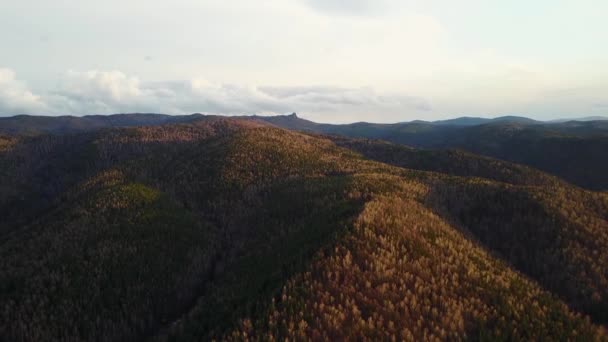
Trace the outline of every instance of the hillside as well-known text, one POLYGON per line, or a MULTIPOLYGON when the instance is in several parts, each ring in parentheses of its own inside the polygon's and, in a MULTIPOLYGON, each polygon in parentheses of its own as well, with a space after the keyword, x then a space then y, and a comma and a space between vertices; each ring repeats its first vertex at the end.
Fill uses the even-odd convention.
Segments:
POLYGON ((417 150, 380 142, 313 135, 276 128, 256 119, 228 119, 211 117, 187 123, 110 129, 59 135, 14 136, 0 139, 0 212, 5 218, 0 225, 0 338, 12 341, 61 340, 151 340, 338 339, 425 339, 606 340, 602 325, 608 323, 608 195, 584 190, 530 168, 467 153, 417 150))
POLYGON ((557 176, 576 185, 593 190, 608 190, 608 160, 606 152, 608 148, 608 121, 573 121, 550 123, 534 121, 529 119, 516 117, 505 117, 488 120, 468 118, 434 122, 417 122, 380 125, 365 123, 342 125, 312 124, 308 121, 293 117, 266 117, 262 120, 281 127, 324 134, 335 134, 357 138, 380 139, 413 147, 439 149, 457 149, 530 166, 557 176))
MULTIPOLYGON (((247 116, 239 118, 293 130, 358 138, 378 139, 413 147, 431 149, 456 149, 525 165, 538 169, 559 177, 573 184, 592 190, 608 190, 608 165, 605 151, 608 146, 608 120, 584 118, 579 121, 563 120, 545 122, 532 120, 524 117, 508 116, 491 119, 470 117, 436 121, 416 121, 392 124, 378 124, 362 122, 342 125, 322 124, 300 118, 295 114, 276 116, 247 116)), ((123 115, 71 117, 18 116, 0 119, 0 135, 6 136, 52 134, 57 135, 90 132, 111 128, 159 125, 202 121, 215 117, 200 114, 173 116, 157 114, 121 114, 123 115)))
MULTIPOLYGON (((476 153, 531 166, 559 176, 572 183, 586 188, 599 190, 608 189, 608 164, 605 157, 608 150, 608 130, 603 131, 603 135, 579 136, 574 134, 555 131, 541 132, 529 129, 499 127, 495 128, 481 129, 466 133, 450 142, 454 146, 476 153)), ((575 128, 569 131, 574 132, 575 128)))
POLYGON ((369 159, 404 168, 417 170, 438 172, 456 176, 485 178, 501 182, 517 185, 546 186, 563 185, 564 182, 557 178, 523 165, 515 164, 458 150, 419 149, 378 140, 347 138, 340 136, 330 136, 329 138, 337 145, 357 152, 369 159))
POLYGON ((70 116, 59 116, 55 117, 45 116, 41 116, 19 115, 11 117, 0 117, 0 134, 11 135, 32 135, 49 133, 56 134, 65 134, 97 130, 106 128, 159 125, 170 123, 190 122, 200 118, 200 115, 176 116, 157 114, 118 114, 114 115, 91 115, 82 117, 70 116))

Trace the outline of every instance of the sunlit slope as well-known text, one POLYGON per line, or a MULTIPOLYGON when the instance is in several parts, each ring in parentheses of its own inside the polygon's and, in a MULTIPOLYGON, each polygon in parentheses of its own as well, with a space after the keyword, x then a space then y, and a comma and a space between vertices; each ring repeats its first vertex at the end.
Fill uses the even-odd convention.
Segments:
POLYGON ((483 245, 524 273, 538 281, 541 285, 562 297, 575 308, 590 315, 595 321, 605 324, 608 320, 608 252, 608 198, 607 194, 590 192, 565 185, 549 187, 519 187, 482 181, 469 180, 456 182, 442 181, 435 185, 429 197, 429 204, 444 217, 479 240, 483 245))
POLYGON ((394 165, 469 177, 482 177, 488 180, 467 178, 437 178, 428 197, 427 204, 443 217, 479 241, 486 247, 566 300, 576 308, 590 314, 594 320, 603 323, 608 322, 608 272, 608 255, 604 246, 608 246, 608 197, 602 193, 586 191, 544 173, 528 167, 458 151, 430 150, 421 150, 379 141, 333 137, 337 144, 359 152, 369 158, 394 165))
POLYGON ((600 340, 603 335, 586 320, 570 312, 564 304, 490 255, 432 213, 409 194, 383 193, 367 203, 348 234, 329 252, 319 253, 309 268, 289 280, 278 295, 268 302, 261 315, 241 318, 237 328, 220 339, 239 340, 247 338, 266 340, 281 340, 287 337, 318 340, 461 340, 465 339, 482 340, 600 340))

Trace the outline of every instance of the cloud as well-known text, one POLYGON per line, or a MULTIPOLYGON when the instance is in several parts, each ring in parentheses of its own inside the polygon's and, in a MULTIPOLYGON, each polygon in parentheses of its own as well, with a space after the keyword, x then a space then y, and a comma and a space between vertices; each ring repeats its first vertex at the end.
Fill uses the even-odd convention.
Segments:
POLYGON ((70 70, 60 80, 57 88, 42 96, 49 109, 49 114, 79 114, 108 113, 121 108, 128 109, 133 109, 141 107, 145 104, 146 98, 138 78, 129 76, 119 71, 93 71, 80 72, 70 70))
POLYGON ((137 77, 130 77, 119 71, 111 71, 107 72, 93 71, 81 72, 69 71, 63 85, 62 93, 74 97, 82 97, 84 98, 93 94, 98 99, 112 103, 119 103, 131 100, 141 95, 140 82, 137 77))
POLYGON ((76 114, 134 112, 160 112, 172 114, 181 114, 195 112, 202 112, 222 114, 238 114, 254 112, 280 112, 286 110, 287 105, 278 102, 273 98, 260 91, 254 86, 214 83, 201 79, 155 82, 142 82, 136 77, 129 76, 119 71, 93 71, 81 72, 69 71, 59 87, 47 100, 52 103, 52 107, 60 111, 76 114))
POLYGON ((260 90, 273 97, 280 100, 301 105, 306 108, 313 108, 317 110, 337 110, 349 108, 351 110, 365 108, 375 108, 379 109, 398 108, 405 110, 409 110, 413 109, 425 111, 430 110, 430 105, 425 99, 406 95, 397 95, 379 94, 371 87, 354 88, 311 86, 307 87, 262 87, 260 90))
POLYGON ((392 1, 388 0, 350 0, 346 1, 342 0, 303 0, 306 4, 315 10, 325 14, 349 15, 362 16, 378 15, 379 14, 386 13, 389 9, 392 1))
MULTIPOLYGON (((5 89, 1 94, 20 94, 21 102, 28 102, 29 106, 21 106, 22 112, 34 114, 70 114, 75 115, 120 113, 129 112, 156 112, 172 114, 183 114, 197 112, 231 115, 240 114, 276 114, 296 111, 309 117, 323 118, 328 122, 326 115, 332 115, 331 121, 349 121, 360 120, 371 113, 387 113, 400 114, 430 110, 430 104, 422 98, 401 94, 379 93, 370 87, 355 88, 324 86, 295 86, 287 87, 247 85, 211 82, 202 78, 186 80, 151 82, 143 82, 138 78, 119 71, 68 71, 58 83, 58 87, 49 93, 38 96, 33 95, 14 79, 14 73, 7 73, 0 81, 0 89, 5 89)), ((11 115, 16 113, 6 105, 3 114, 11 115)), ((13 99, 10 103, 18 103, 13 99)))
POLYGON ((0 68, 0 115, 6 115, 30 112, 41 112, 47 109, 40 96, 36 95, 29 90, 24 82, 17 79, 14 71, 6 68, 0 68))
POLYGON ((604 110, 608 109, 608 102, 603 102, 605 103, 599 102, 593 105, 594 108, 604 110))

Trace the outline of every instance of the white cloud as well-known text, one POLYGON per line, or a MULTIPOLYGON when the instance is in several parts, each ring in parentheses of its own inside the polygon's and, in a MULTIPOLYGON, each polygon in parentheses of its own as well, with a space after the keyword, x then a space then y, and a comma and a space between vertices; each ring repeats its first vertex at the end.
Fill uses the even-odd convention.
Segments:
POLYGON ((188 80, 153 82, 142 82, 137 78, 118 71, 88 71, 84 72, 68 71, 58 83, 58 87, 46 94, 35 96, 25 89, 20 82, 16 81, 12 72, 0 72, 0 87, 2 96, 18 94, 21 102, 28 105, 16 106, 18 96, 12 96, 10 101, 3 101, 13 106, 4 105, 3 115, 17 114, 12 108, 21 108, 19 113, 40 114, 70 114, 75 115, 120 113, 129 112, 152 112, 174 114, 183 114, 197 112, 232 115, 237 114, 276 114, 296 111, 308 117, 328 121, 328 115, 332 116, 329 121, 351 121, 362 120, 370 114, 377 113, 400 115, 404 113, 425 112, 431 108, 426 100, 404 94, 391 94, 379 93, 370 87, 353 88, 324 86, 306 86, 280 87, 217 83, 201 78, 195 78, 188 80))
MULTIPOLYGON (((396 120, 403 120, 405 114, 420 113, 428 112, 432 107, 426 99, 404 94, 397 94, 379 93, 370 87, 353 88, 333 87, 313 86, 311 87, 263 87, 259 89, 279 101, 291 104, 292 107, 309 112, 312 117, 316 117, 320 119, 324 116, 331 115, 340 121, 353 121, 369 119, 370 115, 384 115, 390 119, 391 115, 396 120)), ((323 121, 327 121, 326 117, 323 121)))
POLYGON ((141 95, 140 82, 136 77, 130 77, 119 71, 111 71, 107 72, 99 71, 91 71, 83 72, 69 71, 63 86, 62 92, 71 96, 80 97, 90 96, 92 94, 101 99, 112 102, 119 103, 129 101, 141 95))
POLYGON ((119 71, 91 71, 81 72, 70 70, 62 77, 57 88, 51 91, 43 97, 50 109, 51 114, 73 114, 80 115, 84 114, 103 113, 140 108, 145 108, 147 96, 142 88, 138 78, 129 76, 119 71))
POLYGON ((342 0, 302 0, 312 8, 321 12, 331 15, 335 14, 340 15, 354 15, 363 16, 376 15, 384 13, 389 9, 392 1, 390 0, 350 0, 346 1, 342 0))
POLYGON ((47 109, 40 97, 32 93, 27 87, 24 82, 18 80, 13 70, 5 68, 0 68, 0 115, 5 114, 32 113, 41 113, 47 109))
POLYGON ((458 89, 438 87, 434 93, 411 94, 403 91, 388 91, 371 87, 355 87, 328 85, 275 86, 214 82, 202 77, 172 81, 142 81, 138 77, 119 71, 68 71, 57 83, 56 87, 44 93, 34 94, 10 69, 0 69, 0 115, 31 114, 54 115, 64 114, 79 115, 136 112, 151 112, 173 114, 185 114, 197 112, 228 115, 247 114, 280 114, 294 111, 306 118, 321 122, 352 122, 356 121, 393 122, 417 119, 434 119, 463 115, 494 116, 510 114, 528 115, 533 112, 536 117, 549 119, 566 115, 600 115, 606 109, 606 83, 588 85, 572 83, 567 88, 554 80, 551 73, 530 65, 498 61, 489 68, 481 64, 473 67, 469 71, 456 74, 446 73, 446 79, 461 80, 462 86, 458 89), (476 82, 469 76, 474 74, 476 82))

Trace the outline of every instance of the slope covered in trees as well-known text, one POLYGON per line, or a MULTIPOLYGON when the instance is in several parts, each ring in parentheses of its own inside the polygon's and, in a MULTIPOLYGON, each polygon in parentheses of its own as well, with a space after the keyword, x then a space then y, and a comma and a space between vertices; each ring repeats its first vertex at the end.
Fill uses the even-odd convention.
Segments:
POLYGON ((441 150, 419 149, 378 140, 347 138, 338 136, 329 137, 339 146, 347 148, 357 152, 369 159, 404 168, 437 172, 456 176, 484 178, 517 185, 551 186, 565 183, 557 178, 523 165, 515 164, 458 150, 441 150))
POLYGON ((352 339, 365 340, 503 340, 574 339, 589 340, 600 339, 588 322, 568 312, 566 307, 536 285, 510 270, 467 240, 463 236, 406 195, 397 200, 393 197, 380 196, 369 202, 356 221, 352 232, 328 254, 320 254, 307 270, 291 278, 283 288, 281 293, 268 304, 267 313, 260 319, 246 317, 240 321, 239 326, 222 339, 239 340, 251 336, 255 339, 273 339, 284 336, 330 340, 352 339))
MULTIPOLYGON (((325 134, 336 134, 353 138, 379 139, 418 148, 457 149, 530 166, 557 176, 571 183, 593 190, 608 190, 608 165, 606 151, 608 147, 608 121, 600 117, 580 120, 541 122, 522 117, 509 116, 492 119, 466 117, 439 121, 417 121, 389 124, 379 124, 363 122, 340 125, 314 123, 292 114, 281 116, 253 116, 241 118, 270 124, 287 129, 325 134)), ((121 114, 107 116, 95 115, 80 117, 65 116, 57 117, 31 116, 22 115, 0 119, 0 135, 72 134, 119 127, 148 126, 195 122, 215 117, 201 114, 174 116, 158 114, 121 114)))
POLYGON ((83 117, 67 116, 60 116, 56 117, 21 115, 0 118, 0 134, 21 135, 56 134, 67 134, 80 132, 93 131, 106 128, 119 127, 125 127, 151 125, 159 125, 171 123, 190 122, 199 119, 201 115, 175 116, 156 114, 117 114, 115 115, 91 115, 83 117))
POLYGON ((272 127, 255 120, 208 118, 190 123, 105 130, 64 135, 6 138, 0 148, 0 210, 6 218, 0 225, 0 338, 10 340, 169 340, 322 338, 381 339, 565 339, 602 340, 606 336, 599 324, 606 323, 607 194, 585 191, 529 168, 463 153, 418 151, 387 144, 308 135, 272 127))
POLYGON ((478 177, 495 180, 501 183, 495 183, 480 179, 441 179, 427 198, 437 213, 473 235, 488 248, 496 252, 519 269, 537 280, 544 286, 568 298, 575 307, 589 313, 601 323, 608 322, 605 289, 608 284, 607 273, 600 268, 588 269, 608 264, 608 255, 601 246, 608 244, 606 220, 608 209, 608 198, 604 194, 585 191, 571 186, 560 180, 530 168, 458 151, 438 150, 419 150, 379 141, 333 137, 337 144, 357 151, 369 158, 393 165, 469 177, 478 177), (567 272, 558 272, 565 268, 567 272))
POLYGON ((109 171, 82 185, 82 190, 68 194, 65 202, 28 225, 4 238, 1 246, 0 297, 3 307, 0 317, 0 335, 12 341, 71 340, 119 340, 136 338, 144 331, 159 323, 168 316, 182 311, 186 301, 192 298, 196 289, 204 279, 205 266, 210 262, 214 230, 207 224, 185 211, 161 193, 144 185, 126 181, 118 171, 109 171))
POLYGON ((577 185, 594 190, 608 190, 608 120, 581 122, 574 121, 560 122, 539 122, 524 118, 512 117, 499 118, 492 120, 481 120, 430 122, 417 121, 404 123, 388 124, 359 123, 340 125, 318 124, 292 116, 260 117, 258 119, 286 128, 325 134, 338 134, 343 136, 386 140, 391 142, 415 147, 441 149, 460 149, 470 152, 530 166, 557 176, 577 185))

